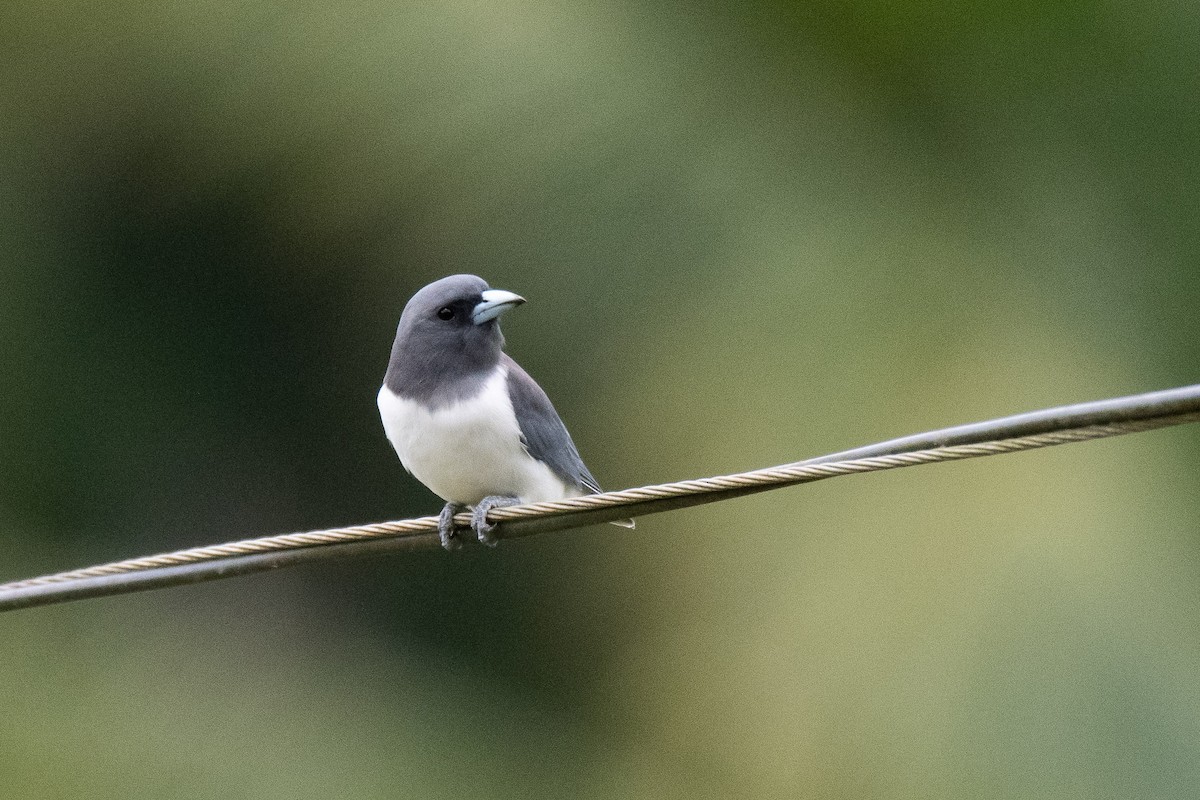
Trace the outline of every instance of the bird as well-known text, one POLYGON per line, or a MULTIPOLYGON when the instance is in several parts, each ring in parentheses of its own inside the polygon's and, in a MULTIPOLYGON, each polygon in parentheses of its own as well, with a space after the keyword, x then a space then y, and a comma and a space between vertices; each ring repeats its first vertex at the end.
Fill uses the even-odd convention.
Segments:
MULTIPOLYGON (((415 293, 403 308, 377 404, 384 430, 404 468, 446 503, 439 516, 439 540, 447 551, 462 547, 453 523, 454 514, 472 509, 472 528, 481 543, 495 547, 494 524, 487 521, 488 510, 508 505, 565 499, 603 491, 580 456, 571 436, 542 387, 503 350, 504 340, 499 325, 500 317, 525 302, 525 298, 510 291, 490 288, 486 281, 476 275, 456 274, 432 282, 415 293)), ((629 518, 612 523, 633 529, 635 523, 629 518)))

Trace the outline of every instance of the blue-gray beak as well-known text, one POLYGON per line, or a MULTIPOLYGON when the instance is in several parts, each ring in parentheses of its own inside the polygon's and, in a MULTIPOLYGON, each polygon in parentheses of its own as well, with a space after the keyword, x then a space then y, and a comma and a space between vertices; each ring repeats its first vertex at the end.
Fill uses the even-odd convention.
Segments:
POLYGON ((475 306, 472 311, 472 320, 475 325, 481 325, 500 316, 509 310, 525 302, 524 298, 514 293, 497 289, 489 289, 481 293, 482 301, 475 306))

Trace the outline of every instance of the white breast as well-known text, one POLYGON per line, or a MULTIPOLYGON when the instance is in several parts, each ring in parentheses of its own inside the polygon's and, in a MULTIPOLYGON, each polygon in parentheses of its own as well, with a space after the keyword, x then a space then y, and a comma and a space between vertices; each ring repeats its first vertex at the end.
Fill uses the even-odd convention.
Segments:
POLYGON ((563 483, 546 464, 531 457, 521 443, 520 431, 507 388, 507 370, 500 367, 475 396, 432 411, 420 403, 399 397, 384 384, 378 395, 378 405, 386 434, 405 468, 442 499, 472 505, 488 495, 516 496, 523 502, 563 499, 580 495, 578 490, 563 483))

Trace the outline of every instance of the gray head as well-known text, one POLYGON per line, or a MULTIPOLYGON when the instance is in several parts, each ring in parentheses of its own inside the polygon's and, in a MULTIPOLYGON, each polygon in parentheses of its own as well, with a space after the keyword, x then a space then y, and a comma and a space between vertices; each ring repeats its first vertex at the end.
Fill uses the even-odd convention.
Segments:
POLYGON ((499 362, 504 341, 498 322, 499 316, 525 300, 511 292, 490 289, 484 279, 471 275, 452 275, 425 286, 408 301, 401 316, 385 380, 387 387, 397 395, 435 405, 450 403, 475 391, 481 378, 489 374, 499 362))

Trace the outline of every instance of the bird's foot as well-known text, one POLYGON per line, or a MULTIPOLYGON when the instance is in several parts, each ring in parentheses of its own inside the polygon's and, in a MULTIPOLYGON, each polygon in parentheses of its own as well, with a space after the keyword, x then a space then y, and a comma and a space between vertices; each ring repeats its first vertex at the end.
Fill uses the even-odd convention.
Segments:
POLYGON ((490 547, 494 547, 499 543, 492 532, 497 525, 486 520, 487 512, 494 508, 516 505, 520 502, 517 497, 493 495, 484 498, 474 506, 473 514, 472 527, 476 533, 480 542, 490 547))
POLYGON ((440 541, 444 549, 451 551, 462 548, 462 542, 456 532, 453 518, 457 513, 467 510, 467 505, 447 501, 440 514, 438 520, 438 529, 440 541))

